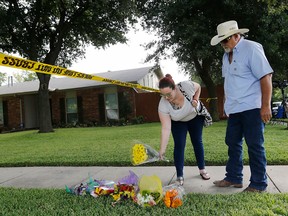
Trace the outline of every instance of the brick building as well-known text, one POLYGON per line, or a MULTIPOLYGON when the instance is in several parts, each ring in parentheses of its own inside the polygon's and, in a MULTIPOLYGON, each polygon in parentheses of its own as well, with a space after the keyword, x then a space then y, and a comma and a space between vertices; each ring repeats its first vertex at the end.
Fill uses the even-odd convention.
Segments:
MULTIPOLYGON (((81 123, 85 124, 105 122, 111 120, 118 120, 122 119, 129 120, 142 116, 145 121, 152 122, 159 121, 157 109, 160 98, 159 93, 143 91, 138 89, 119 86, 108 83, 89 80, 71 78, 67 77, 63 78, 54 78, 52 77, 49 84, 51 118, 53 125, 81 123)), ((0 87, 0 128, 7 130, 16 129, 27 129, 38 128, 38 108, 37 101, 39 81, 34 81, 19 83, 0 87)), ((141 68, 109 72, 94 74, 100 77, 132 83, 157 89, 158 80, 163 76, 161 69, 153 69, 153 67, 145 67, 141 68)))
MULTIPOLYGON (((54 126, 79 123, 82 124, 99 124, 104 123, 110 120, 119 120, 124 119, 130 121, 141 116, 145 122, 159 122, 158 111, 158 105, 160 98, 159 93, 153 92, 149 92, 138 89, 119 86, 108 83, 82 79, 78 79, 66 77, 58 78, 52 77, 49 84, 51 119, 54 126)), ((38 97, 39 80, 27 82, 17 83, 12 85, 0 86, 0 130, 27 129, 38 128, 39 125, 37 95, 38 97)), ((100 77, 132 83, 157 89, 158 81, 163 75, 161 68, 154 70, 152 66, 141 68, 109 72, 94 74, 100 77)), ((223 86, 218 86, 216 90, 217 92, 217 100, 219 116, 220 120, 226 118, 223 111, 224 95, 223 86)), ((207 89, 202 87, 200 98, 209 110, 209 99, 207 89)))

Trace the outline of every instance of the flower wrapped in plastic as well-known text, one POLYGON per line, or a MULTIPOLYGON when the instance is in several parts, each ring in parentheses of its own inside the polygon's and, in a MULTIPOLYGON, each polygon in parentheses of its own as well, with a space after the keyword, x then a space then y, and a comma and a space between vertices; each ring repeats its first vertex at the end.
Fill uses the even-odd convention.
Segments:
POLYGON ((162 183, 159 177, 155 175, 151 175, 153 176, 142 176, 139 181, 139 191, 136 196, 134 200, 137 204, 143 207, 152 206, 156 205, 160 201, 161 201, 163 195, 162 184, 162 183))
POLYGON ((119 179, 118 179, 117 183, 118 181, 118 184, 136 185, 138 185, 139 178, 133 171, 129 170, 129 175, 123 177, 119 179))
POLYGON ((94 189, 100 185, 100 182, 96 180, 93 180, 90 176, 87 182, 77 184, 71 187, 65 186, 66 190, 66 192, 75 195, 84 196, 91 193, 94 189))
POLYGON ((123 200, 127 200, 129 199, 134 200, 134 198, 136 195, 136 190, 134 185, 120 184, 115 184, 114 187, 114 191, 111 195, 113 198, 114 202, 112 204, 113 206, 123 200))
POLYGON ((173 184, 171 185, 170 185, 163 187, 164 201, 165 206, 169 208, 175 208, 179 207, 183 205, 183 201, 185 193, 183 186, 177 184, 173 184))
POLYGON ((138 144, 134 144, 132 148, 131 160, 133 165, 138 165, 151 162, 159 161, 159 153, 154 149, 150 146, 146 144, 136 143, 138 144))
POLYGON ((98 185, 93 188, 95 189, 90 192, 91 196, 95 197, 109 195, 113 193, 114 193, 114 188, 115 182, 110 180, 96 180, 94 181, 98 183, 98 185))
POLYGON ((113 206, 117 203, 124 199, 131 199, 133 200, 136 195, 136 192, 138 188, 138 182, 139 178, 138 177, 134 172, 130 171, 128 172, 130 173, 129 175, 119 179, 117 184, 114 185, 114 190, 113 194, 111 194, 114 200, 114 203, 112 203, 113 206))

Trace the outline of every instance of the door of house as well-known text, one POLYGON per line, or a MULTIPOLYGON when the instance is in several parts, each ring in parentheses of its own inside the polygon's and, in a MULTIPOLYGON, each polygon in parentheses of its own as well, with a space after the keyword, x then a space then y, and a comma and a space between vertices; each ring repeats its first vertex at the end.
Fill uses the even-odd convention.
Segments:
POLYGON ((37 128, 39 127, 38 118, 38 112, 37 99, 37 95, 28 95, 24 96, 24 128, 28 129, 37 128))

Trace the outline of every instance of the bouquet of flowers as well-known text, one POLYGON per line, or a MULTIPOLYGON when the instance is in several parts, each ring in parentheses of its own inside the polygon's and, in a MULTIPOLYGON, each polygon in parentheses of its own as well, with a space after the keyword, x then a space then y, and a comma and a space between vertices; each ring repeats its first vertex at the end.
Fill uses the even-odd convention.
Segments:
POLYGON ((139 179, 137 175, 133 172, 129 170, 129 175, 119 179, 117 185, 114 181, 108 180, 100 180, 92 179, 90 176, 88 181, 83 183, 80 183, 76 185, 71 187, 65 186, 66 188, 66 192, 75 195, 83 196, 88 195, 90 195, 94 197, 105 196, 111 195, 115 202, 111 204, 113 205, 123 199, 129 199, 133 200, 136 195, 136 192, 138 188, 138 183, 139 179))
POLYGON ((152 206, 156 205, 162 198, 162 192, 163 194, 162 187, 162 183, 159 177, 155 175, 151 176, 142 176, 139 181, 139 191, 134 199, 135 202, 139 205, 143 207, 152 206))
MULTIPOLYGON (((136 143, 138 144, 134 144, 132 148, 131 160, 133 165, 138 165, 151 162, 159 161, 159 153, 154 149, 150 146, 146 144, 136 143)), ((166 158, 165 160, 167 161, 166 158)))
POLYGON ((75 195, 84 196, 91 193, 94 189, 94 188, 99 186, 100 184, 100 182, 96 180, 93 180, 90 176, 89 179, 87 182, 76 184, 75 186, 69 187, 67 185, 65 186, 66 190, 66 192, 75 195))
POLYGON ((169 208, 176 208, 182 206, 183 202, 183 199, 185 194, 183 186, 177 184, 173 184, 171 185, 170 185, 163 187, 164 199, 164 204, 169 208))
POLYGON ((129 199, 133 200, 136 194, 135 189, 136 188, 132 185, 120 184, 115 184, 114 187, 114 192, 112 193, 111 194, 113 198, 114 202, 113 201, 112 206, 114 206, 122 200, 126 200, 129 199))
POLYGON ((134 172, 130 171, 129 172, 130 174, 118 180, 118 184, 115 184, 114 186, 114 190, 113 194, 111 194, 115 202, 111 204, 114 206, 117 203, 124 199, 129 199, 131 198, 133 200, 136 194, 138 183, 139 178, 138 177, 134 172))
POLYGON ((101 181, 96 180, 94 181, 98 182, 98 186, 95 186, 94 190, 90 192, 91 196, 96 197, 105 195, 109 195, 113 193, 114 193, 114 187, 115 183, 114 181, 106 180, 99 180, 101 181))
POLYGON ((76 184, 75 186, 69 187, 66 185, 65 184, 66 192, 75 195, 81 196, 90 195, 94 197, 97 197, 101 195, 107 195, 113 192, 114 190, 114 186, 115 182, 114 181, 106 180, 99 180, 93 179, 90 177, 89 176, 89 180, 83 183, 76 184))

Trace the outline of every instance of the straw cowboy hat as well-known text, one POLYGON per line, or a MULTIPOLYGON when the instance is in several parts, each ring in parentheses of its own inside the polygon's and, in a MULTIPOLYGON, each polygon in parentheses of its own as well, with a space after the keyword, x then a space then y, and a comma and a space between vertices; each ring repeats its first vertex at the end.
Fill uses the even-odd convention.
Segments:
POLYGON ((243 34, 249 32, 249 29, 246 28, 242 29, 238 29, 238 25, 236 21, 232 20, 230 21, 229 21, 222 23, 217 26, 217 35, 212 38, 210 44, 213 46, 217 45, 220 42, 226 38, 232 35, 237 33, 241 33, 243 34))

